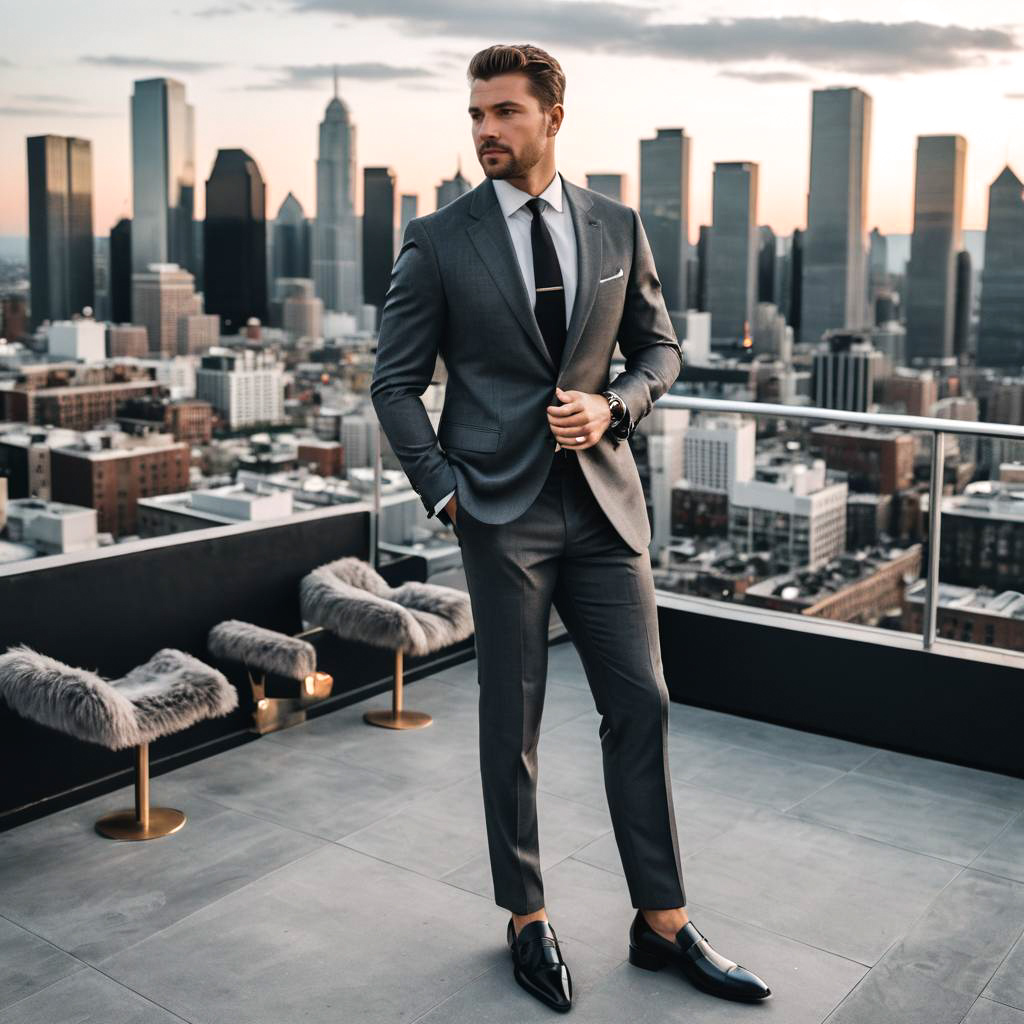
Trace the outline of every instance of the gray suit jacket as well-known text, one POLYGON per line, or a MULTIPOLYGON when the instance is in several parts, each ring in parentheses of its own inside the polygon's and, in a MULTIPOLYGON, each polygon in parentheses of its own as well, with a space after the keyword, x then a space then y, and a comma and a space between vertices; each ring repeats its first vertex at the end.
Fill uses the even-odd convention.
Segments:
MULTIPOLYGON (((385 435, 430 516, 439 500, 454 488, 458 505, 479 521, 495 524, 511 521, 528 509, 543 486, 555 447, 545 407, 559 404, 554 387, 598 393, 610 387, 625 401, 634 427, 679 375, 683 357, 665 305, 651 250, 640 217, 634 209, 563 179, 563 190, 573 219, 578 255, 578 284, 560 367, 554 366, 535 317, 493 183, 487 177, 477 187, 437 211, 410 221, 392 270, 381 318, 371 397, 385 435), (436 435, 420 397, 431 381, 439 351, 449 371, 445 397, 436 435), (625 358, 625 370, 609 382, 610 363, 616 339, 625 358)), ((644 494, 631 447, 605 432, 597 444, 576 453, 597 502, 629 547, 639 553, 649 546, 651 534, 644 494)))

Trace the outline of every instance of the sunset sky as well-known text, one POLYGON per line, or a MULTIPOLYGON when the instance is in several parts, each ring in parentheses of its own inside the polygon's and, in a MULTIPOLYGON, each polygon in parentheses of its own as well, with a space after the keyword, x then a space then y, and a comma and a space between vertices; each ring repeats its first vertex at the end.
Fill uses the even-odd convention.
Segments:
POLYGON ((357 125, 357 168, 389 164, 397 173, 399 191, 419 193, 421 214, 434 209, 434 185, 454 172, 457 158, 474 186, 484 177, 471 145, 465 69, 472 53, 494 42, 533 42, 557 56, 567 76, 566 116, 557 141, 557 166, 567 178, 584 185, 586 172, 613 171, 627 174, 626 203, 637 205, 638 141, 661 127, 683 127, 692 138, 691 240, 710 217, 712 165, 717 160, 754 160, 760 164, 760 221, 785 234, 805 223, 811 89, 829 85, 858 85, 874 99, 868 222, 890 233, 911 230, 916 135, 960 133, 968 139, 965 228, 984 228, 988 186, 1007 161, 1024 176, 1024 17, 1020 0, 828 3, 739 0, 651 5, 590 0, 526 0, 503 9, 461 0, 175 0, 160 4, 99 0, 89 3, 0 1, 0 235, 27 234, 26 136, 47 133, 78 135, 93 143, 96 235, 131 211, 129 103, 133 79, 166 75, 182 80, 197 116, 197 217, 203 212, 203 186, 218 148, 243 147, 256 159, 268 184, 268 218, 290 189, 313 214, 317 126, 331 93, 331 65, 339 65, 340 89, 357 125))

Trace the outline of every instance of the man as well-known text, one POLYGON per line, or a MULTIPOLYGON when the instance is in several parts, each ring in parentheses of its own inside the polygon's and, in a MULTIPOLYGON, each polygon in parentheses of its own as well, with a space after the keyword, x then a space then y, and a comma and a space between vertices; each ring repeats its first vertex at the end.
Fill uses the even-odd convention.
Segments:
POLYGON ((487 178, 477 187, 436 212, 410 221, 385 297, 371 395, 384 432, 424 506, 452 526, 461 547, 474 618, 478 661, 480 765, 495 903, 511 911, 506 934, 517 983, 548 1005, 563 1012, 572 1006, 572 980, 544 906, 536 814, 537 748, 546 680, 549 614, 555 605, 580 655, 598 709, 606 788, 615 836, 635 914, 629 933, 629 962, 651 970, 673 963, 699 988, 742 1001, 770 995, 762 980, 716 952, 687 917, 666 750, 668 693, 663 679, 645 497, 627 438, 678 376, 682 361, 643 226, 635 210, 566 181, 555 169, 554 139, 563 120, 564 75, 557 61, 538 47, 496 45, 475 54, 468 69, 472 139, 487 178), (445 400, 436 435, 419 397, 430 382, 439 351, 449 372, 445 400), (626 359, 625 371, 607 380, 616 339, 626 359))

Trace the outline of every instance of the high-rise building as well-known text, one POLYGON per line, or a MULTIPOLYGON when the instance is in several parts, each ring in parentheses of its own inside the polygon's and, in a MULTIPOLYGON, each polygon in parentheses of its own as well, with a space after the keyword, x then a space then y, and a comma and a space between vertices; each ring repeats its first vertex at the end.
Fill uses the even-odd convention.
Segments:
POLYGON ((457 169, 455 175, 450 179, 444 179, 436 188, 436 209, 440 209, 471 190, 471 184, 463 175, 461 171, 461 158, 457 162, 457 169))
POLYGON ((707 282, 709 251, 709 244, 711 229, 711 225, 700 225, 695 257, 696 269, 694 290, 689 296, 689 306, 703 312, 708 312, 707 295, 707 282))
POLYGON ((757 299, 760 303, 776 303, 776 269, 777 261, 776 257, 777 245, 776 235, 770 226, 759 226, 758 231, 757 299))
POLYGON ((729 494, 734 483, 753 479, 755 465, 756 421, 731 414, 703 416, 697 423, 689 427, 684 436, 684 476, 693 488, 704 492, 729 494))
POLYGON ((810 183, 807 204, 807 229, 803 242, 802 305, 798 338, 804 342, 817 343, 828 329, 861 327, 867 322, 866 307, 865 235, 872 112, 872 98, 859 88, 830 87, 813 91, 811 125, 810 183))
POLYGON ((667 308, 672 312, 687 309, 686 282, 686 269, 689 252, 689 188, 691 140, 682 128, 659 128, 654 139, 640 139, 640 186, 639 211, 651 248, 667 308))
POLYGON ((201 357, 201 363, 196 375, 196 397, 210 402, 229 428, 282 422, 284 418, 283 398, 284 394, 283 367, 271 353, 250 350, 234 351, 216 349, 201 357))
POLYGON ((587 188, 600 194, 620 202, 624 202, 624 175, 617 173, 588 173, 586 176, 587 188))
POLYGON ((334 95, 327 106, 324 118, 319 127, 319 144, 316 171, 317 206, 313 232, 312 274, 318 294, 327 310, 356 313, 362 303, 362 288, 358 272, 358 228, 355 211, 356 163, 356 126, 352 123, 349 108, 338 96, 337 76, 335 76, 334 95))
POLYGON ((714 347, 729 348, 745 345, 749 339, 757 292, 758 230, 757 226, 758 184, 758 164, 748 161, 715 163, 713 184, 713 218, 708 249, 707 301, 712 320, 712 343, 714 347))
POLYGON ((109 317, 112 323, 128 323, 131 319, 131 281, 132 277, 131 248, 131 219, 121 217, 111 230, 109 240, 109 261, 108 274, 110 303, 109 317))
POLYGON ((196 266, 193 230, 195 179, 194 143, 194 107, 185 101, 185 85, 171 78, 136 80, 131 101, 133 193, 132 241, 132 272, 145 272, 151 263, 174 263, 195 273, 196 266))
POLYGON ((362 240, 363 267, 364 271, 363 288, 364 301, 377 307, 376 321, 378 325, 394 262, 395 191, 396 176, 390 167, 366 167, 364 171, 364 206, 362 240))
POLYGON ((152 264, 146 271, 134 273, 132 306, 135 323, 146 327, 150 353, 164 357, 178 354, 179 332, 178 322, 181 317, 202 312, 202 297, 195 292, 193 275, 174 264, 152 264))
POLYGON ((206 183, 206 217, 204 227, 205 306, 207 313, 220 315, 222 334, 239 333, 251 316, 266 322, 268 297, 266 259, 265 185, 260 170, 254 159, 243 149, 220 149, 217 154, 211 174, 206 183))
POLYGON ((813 404, 818 407, 863 412, 869 411, 874 403, 874 385, 882 359, 881 353, 874 349, 869 334, 836 331, 827 333, 821 350, 814 353, 812 370, 813 404))
POLYGON ((92 222, 92 165, 91 144, 89 140, 53 135, 27 138, 29 218, 29 259, 32 325, 37 326, 45 320, 66 319, 94 305, 94 256, 92 222))
POLYGON ((311 273, 311 237, 310 224, 305 215, 301 204, 292 192, 288 192, 280 207, 272 226, 271 255, 272 278, 309 278, 311 273))
POLYGON ((890 276, 888 270, 888 238, 876 227, 870 231, 868 255, 868 321, 875 324, 882 323, 877 314, 879 297, 890 295, 890 276))
POLYGON ((799 229, 794 229, 790 241, 789 249, 784 267, 784 280, 782 290, 784 301, 784 309, 787 321, 793 329, 795 338, 799 338, 801 332, 803 295, 802 289, 803 277, 803 260, 805 232, 799 229))
POLYGON ((418 216, 418 195, 414 193, 400 195, 399 221, 395 239, 395 252, 399 251, 409 221, 418 216))
POLYGON ((954 355, 962 362, 966 360, 971 326, 972 294, 972 284, 973 280, 971 256, 968 250, 962 249, 956 255, 956 265, 953 343, 954 355))
POLYGON ((906 288, 907 356, 911 363, 940 363, 953 358, 956 292, 957 254, 963 247, 962 226, 966 141, 961 135, 918 136, 915 179, 914 222, 906 288))
POLYGON ((988 217, 985 239, 985 257, 981 280, 980 315, 977 356, 978 365, 1020 370, 1024 365, 1024 183, 1007 165, 990 186, 988 217))
POLYGON ((779 456, 758 456, 754 479, 735 483, 730 494, 729 517, 729 540, 742 553, 768 552, 774 560, 787 568, 802 566, 815 567, 844 551, 846 536, 846 505, 849 487, 846 483, 828 483, 824 460, 816 459, 809 464, 779 456))

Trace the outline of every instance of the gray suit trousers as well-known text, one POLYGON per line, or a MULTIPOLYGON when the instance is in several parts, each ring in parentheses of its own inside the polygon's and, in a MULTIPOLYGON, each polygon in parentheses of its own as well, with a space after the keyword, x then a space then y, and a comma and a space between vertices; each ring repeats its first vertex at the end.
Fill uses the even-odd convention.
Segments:
POLYGON ((573 450, 554 452, 550 471, 537 498, 523 514, 508 523, 492 524, 473 518, 458 501, 454 527, 461 549, 475 624, 478 665, 480 768, 495 903, 520 915, 545 906, 539 855, 536 803, 539 734, 546 684, 550 609, 553 603, 579 653, 601 719, 599 729, 606 792, 615 837, 633 906, 654 909, 686 906, 673 806, 666 743, 669 699, 661 661, 656 603, 648 551, 639 554, 626 545, 593 496, 573 450))

